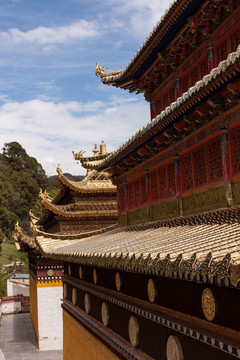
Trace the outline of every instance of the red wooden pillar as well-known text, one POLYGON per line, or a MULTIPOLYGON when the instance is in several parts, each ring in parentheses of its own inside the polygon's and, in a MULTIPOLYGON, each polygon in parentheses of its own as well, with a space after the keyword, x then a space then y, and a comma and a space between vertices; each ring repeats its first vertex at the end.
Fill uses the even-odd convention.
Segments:
POLYGON ((181 184, 180 167, 179 157, 177 154, 174 159, 174 170, 175 180, 176 196, 181 196, 181 184))
POLYGON ((145 178, 146 176, 146 187, 147 201, 147 205, 150 205, 151 203, 151 195, 150 186, 149 171, 146 171, 145 178))
POLYGON ((121 200, 120 191, 119 187, 117 187, 117 209, 119 216, 122 212, 121 205, 121 200))
POLYGON ((229 156, 229 149, 228 136, 227 129, 223 129, 221 132, 221 144, 222 160, 223 174, 223 178, 225 182, 230 181, 230 175, 229 156))
POLYGON ((176 194, 178 206, 178 212, 179 216, 183 216, 183 204, 181 195, 182 193, 181 175, 180 170, 180 164, 179 157, 177 154, 174 159, 174 168, 175 180, 176 194))
POLYGON ((128 213, 129 209, 129 198, 128 185, 126 181, 124 186, 125 188, 125 196, 126 210, 128 213))

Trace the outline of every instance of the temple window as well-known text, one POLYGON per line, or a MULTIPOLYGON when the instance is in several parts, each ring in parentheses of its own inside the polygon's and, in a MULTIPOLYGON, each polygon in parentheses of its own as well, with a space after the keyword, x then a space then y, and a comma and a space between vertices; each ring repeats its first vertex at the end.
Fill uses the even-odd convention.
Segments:
POLYGON ((194 181, 196 187, 197 187, 207 183, 207 174, 206 163, 205 146, 202 146, 194 151, 193 152, 193 161, 194 181))
POLYGON ((221 147, 220 138, 219 138, 207 144, 208 163, 209 173, 209 182, 213 182, 222 178, 223 177, 222 160, 221 147))
POLYGON ((155 170, 150 173, 151 195, 151 200, 153 200, 153 201, 158 199, 158 177, 157 170, 155 170))
POLYGON ((142 176, 140 180, 141 194, 141 202, 142 204, 146 203, 147 199, 147 195, 146 182, 146 176, 144 176, 146 175, 142 176))
POLYGON ((201 146, 184 155, 180 159, 181 177, 182 187, 182 192, 185 193, 191 190, 222 179, 223 177, 222 159, 220 138, 217 138, 212 141, 208 142, 201 146))
POLYGON ((134 208, 135 204, 135 195, 134 182, 130 182, 128 185, 129 195, 129 206, 130 208, 134 208))
POLYGON ((164 167, 158 169, 158 174, 159 186, 158 197, 161 199, 163 199, 167 197, 167 185, 166 172, 166 168, 164 167))
POLYGON ((174 163, 172 162, 167 165, 162 166, 150 172, 151 199, 152 201, 161 200, 169 198, 175 195, 176 193, 175 180, 174 167, 174 163))
POLYGON ((129 205, 130 209, 132 209, 146 203, 147 199, 146 184, 146 180, 145 175, 139 178, 128 183, 129 195, 129 205))
POLYGON ((141 204, 141 196, 140 185, 140 181, 139 179, 135 181, 135 206, 137 206, 141 204))
POLYGON ((167 166, 167 183, 168 193, 168 197, 174 196, 176 193, 175 175, 174 170, 174 163, 172 163, 167 166))
POLYGON ((182 179, 182 192, 186 192, 193 188, 193 178, 192 159, 192 155, 191 153, 186 155, 180 159, 180 163, 182 179))

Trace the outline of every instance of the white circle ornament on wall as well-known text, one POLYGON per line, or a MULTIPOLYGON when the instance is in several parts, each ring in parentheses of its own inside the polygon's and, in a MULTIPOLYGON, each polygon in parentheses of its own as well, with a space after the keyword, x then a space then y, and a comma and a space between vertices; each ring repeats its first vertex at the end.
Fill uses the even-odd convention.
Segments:
POLYGON ((137 347, 139 344, 139 325, 138 321, 135 317, 131 316, 129 320, 129 326, 128 331, 129 329, 129 338, 132 345, 132 346, 137 347))
POLYGON ((101 313, 102 321, 105 326, 108 326, 109 322, 109 307, 107 303, 105 302, 103 302, 102 305, 101 309, 101 313))
POLYGON ((91 309, 91 305, 89 293, 88 295, 86 292, 84 300, 85 310, 87 314, 89 314, 91 309))
POLYGON ((54 270, 53 269, 49 269, 47 272, 47 275, 50 277, 54 276, 54 270))
POLYGON ((77 301, 77 290, 78 289, 74 288, 72 290, 72 301, 73 305, 76 305, 77 301))
POLYGON ((203 313, 205 317, 208 321, 212 321, 215 317, 216 313, 216 302, 214 296, 212 292, 209 288, 207 288, 203 291, 201 300, 203 313))
POLYGON ((184 360, 184 358, 181 344, 179 340, 176 336, 174 336, 170 335, 167 341, 166 352, 167 360, 184 360))
POLYGON ((66 283, 64 283, 63 290, 63 295, 64 299, 68 297, 67 296, 68 287, 66 283))

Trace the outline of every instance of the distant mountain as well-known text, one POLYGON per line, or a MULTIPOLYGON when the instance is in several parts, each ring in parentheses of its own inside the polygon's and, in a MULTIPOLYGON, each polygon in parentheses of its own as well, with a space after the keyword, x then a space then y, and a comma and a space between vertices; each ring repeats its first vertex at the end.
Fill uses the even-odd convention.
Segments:
MULTIPOLYGON (((77 176, 79 175, 72 175, 69 173, 64 173, 63 175, 67 178, 72 181, 77 181, 75 182, 81 181, 83 180, 85 176, 81 175, 77 176)), ((50 184, 56 182, 58 178, 58 175, 54 175, 49 177, 48 178, 50 184)))

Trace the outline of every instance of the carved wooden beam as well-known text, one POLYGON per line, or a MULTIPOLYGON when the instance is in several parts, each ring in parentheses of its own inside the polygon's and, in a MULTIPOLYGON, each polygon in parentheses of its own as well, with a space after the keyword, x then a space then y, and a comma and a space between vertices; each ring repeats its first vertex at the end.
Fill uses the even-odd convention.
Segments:
POLYGON ((138 149, 137 152, 140 156, 144 156, 149 154, 150 152, 150 151, 144 144, 144 146, 138 149))

